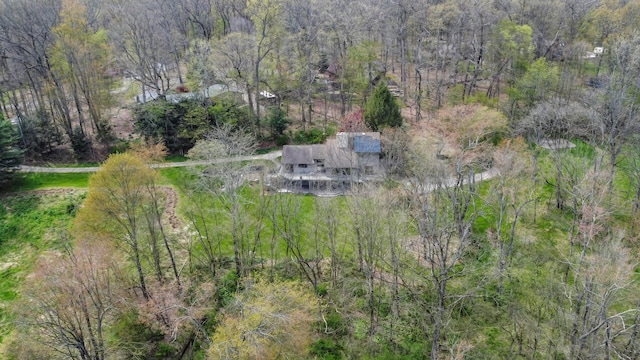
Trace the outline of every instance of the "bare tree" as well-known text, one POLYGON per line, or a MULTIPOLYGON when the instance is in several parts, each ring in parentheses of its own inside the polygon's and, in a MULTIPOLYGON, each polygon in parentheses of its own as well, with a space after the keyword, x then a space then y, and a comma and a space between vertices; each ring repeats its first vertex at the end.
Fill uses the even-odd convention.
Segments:
POLYGON ((23 305, 18 323, 25 326, 24 330, 33 336, 33 340, 42 343, 53 351, 71 359, 94 360, 103 360, 109 357, 114 351, 107 340, 107 330, 117 313, 123 290, 116 285, 120 282, 116 279, 117 272, 124 266, 117 259, 117 252, 101 239, 76 240, 74 251, 69 249, 63 254, 49 254, 40 261, 25 293, 27 301, 23 305))
POLYGON ((610 55, 609 64, 610 73, 603 89, 594 92, 592 99, 589 103, 593 106, 595 117, 594 129, 600 137, 600 143, 609 153, 610 178, 609 192, 612 192, 615 170, 618 165, 618 158, 623 145, 630 135, 637 133, 640 127, 637 114, 640 107, 640 102, 637 98, 637 85, 640 78, 640 34, 628 39, 623 38, 613 44, 610 55))
POLYGON ((255 96, 256 134, 260 136, 261 125, 260 122, 260 100, 261 68, 262 64, 266 57, 280 45, 282 25, 283 5, 282 0, 248 0, 245 13, 253 22, 255 34, 255 43, 253 51, 253 81, 255 96))
POLYGON ((303 131, 307 123, 313 120, 313 97, 315 90, 315 77, 319 60, 318 48, 322 42, 322 27, 321 6, 318 1, 289 0, 284 2, 284 10, 283 15, 285 19, 284 26, 290 35, 290 41, 284 41, 282 48, 286 48, 290 51, 277 58, 277 62, 284 62, 289 53, 291 67, 296 69, 295 83, 297 88, 296 93, 300 101, 303 126, 303 131))
POLYGON ((214 42, 214 47, 218 50, 212 54, 212 61, 219 78, 229 79, 234 82, 239 87, 245 90, 250 111, 252 112, 255 110, 253 94, 251 90, 252 72, 252 53, 254 41, 250 35, 239 32, 235 32, 227 35, 218 41, 214 42))
POLYGON ((172 85, 169 70, 170 66, 175 62, 175 45, 172 41, 171 31, 174 31, 173 26, 166 23, 168 7, 163 6, 163 2, 144 0, 134 4, 120 1, 112 1, 104 8, 109 17, 108 26, 110 30, 109 34, 117 50, 118 60, 126 73, 140 83, 142 87, 144 100, 146 100, 147 89, 157 92, 158 96, 163 97, 172 85))
POLYGON ((286 252, 296 264, 300 272, 300 276, 308 280, 313 287, 315 293, 318 294, 318 286, 321 279, 321 266, 325 247, 321 245, 323 241, 319 232, 320 223, 316 221, 315 230, 311 233, 312 229, 308 228, 302 212, 303 200, 301 197, 289 194, 280 193, 282 194, 273 195, 272 208, 269 212, 269 216, 274 229, 279 237, 284 243, 286 247, 286 252))
POLYGON ((231 234, 234 250, 234 258, 237 275, 241 277, 247 275, 255 256, 256 243, 251 244, 247 243, 247 227, 254 227, 254 240, 259 240, 261 218, 252 221, 248 218, 244 204, 250 200, 243 195, 241 190, 251 169, 251 165, 245 162, 233 161, 224 161, 225 159, 250 154, 255 146, 255 140, 242 129, 235 129, 230 125, 226 124, 212 130, 203 141, 198 142, 189 152, 189 157, 202 160, 208 160, 211 164, 205 166, 203 170, 198 172, 199 180, 199 189, 212 195, 226 211, 231 223, 231 234))
POLYGON ((330 200, 318 198, 315 202, 314 201, 316 218, 319 219, 317 223, 321 226, 322 232, 326 234, 329 244, 329 248, 331 255, 331 278, 334 285, 336 284, 338 277, 341 273, 341 267, 344 261, 344 245, 339 247, 340 231, 342 223, 340 215, 340 207, 330 200))
POLYGON ((452 305, 464 298, 464 296, 451 296, 449 282, 453 279, 464 275, 464 263, 464 259, 472 240, 471 227, 478 215, 476 204, 476 189, 473 157, 463 151, 449 168, 444 164, 426 165, 422 160, 411 169, 413 182, 410 196, 413 200, 412 215, 419 231, 421 251, 420 255, 427 263, 429 278, 434 284, 437 296, 431 312, 431 319, 433 326, 431 342, 431 359, 435 360, 439 358, 441 340, 446 329, 448 313, 452 305))
POLYGON ((590 248, 591 254, 581 253, 573 265, 575 277, 574 282, 575 291, 567 293, 573 313, 570 339, 571 345, 569 356, 573 358, 598 358, 607 359, 618 358, 625 350, 629 350, 628 342, 632 339, 633 332, 628 334, 629 330, 636 327, 637 308, 627 309, 616 307, 617 300, 621 298, 628 289, 632 281, 629 277, 632 265, 629 256, 628 249, 617 239, 605 239, 601 241, 591 237, 599 235, 597 228, 600 227, 601 215, 597 208, 585 207, 584 212, 585 217, 584 228, 585 244, 590 248))
MULTIPOLYGON (((539 159, 544 147, 550 148, 553 152, 557 178, 554 184, 556 191, 556 207, 561 208, 564 203, 563 188, 561 183, 564 165, 563 159, 564 149, 568 140, 577 137, 590 138, 589 120, 591 116, 588 110, 580 104, 573 102, 566 103, 559 99, 538 103, 527 116, 515 123, 515 134, 524 136, 529 141, 533 159, 532 178, 536 189, 539 184, 539 159)), ((537 201, 534 201, 534 218, 537 211, 537 201)))
POLYGON ((635 135, 631 140, 629 146, 625 148, 624 152, 626 156, 627 160, 622 167, 623 173, 629 182, 632 202, 631 207, 631 219, 633 219, 631 225, 631 232, 634 236, 636 232, 636 216, 640 208, 640 147, 638 143, 640 139, 635 135))
POLYGON ((244 13, 246 6, 246 0, 213 0, 212 4, 216 14, 219 16, 223 26, 223 31, 222 35, 227 35, 233 31, 232 26, 232 20, 237 17, 242 17, 244 13))
POLYGON ((216 77, 214 68, 211 60, 212 56, 212 44, 208 41, 197 39, 191 41, 186 57, 188 62, 187 67, 187 79, 189 86, 193 88, 193 90, 201 90, 205 97, 211 96, 208 92, 209 86, 213 84, 216 77))
POLYGON ((503 279, 507 277, 510 258, 513 252, 517 234, 516 230, 521 216, 528 205, 537 199, 534 188, 532 192, 521 187, 527 172, 527 165, 521 160, 523 143, 514 142, 515 144, 504 145, 495 152, 493 158, 493 170, 497 173, 487 202, 494 214, 495 222, 495 228, 492 234, 499 251, 498 266, 498 294, 502 291, 503 279))
POLYGON ((189 240, 188 246, 189 262, 189 266, 202 266, 207 269, 212 278, 216 278, 218 269, 222 260, 222 252, 221 245, 224 239, 224 233, 223 216, 214 208, 210 206, 210 199, 201 196, 200 191, 190 191, 187 195, 191 205, 186 214, 190 224, 186 228, 187 234, 185 234, 189 240))
MULTIPOLYGON (((183 15, 191 26, 187 27, 190 29, 195 29, 199 35, 198 37, 207 41, 212 39, 214 32, 215 26, 214 9, 212 0, 183 0, 178 2, 179 8, 184 13, 183 15)), ((217 4, 223 1, 216 1, 217 4)), ((224 24, 228 24, 228 21, 224 24)))
POLYGON ((377 325, 377 305, 378 301, 376 293, 376 275, 381 258, 384 236, 384 230, 382 218, 383 213, 379 212, 382 205, 382 198, 375 196, 368 196, 372 189, 368 189, 355 194, 349 200, 349 210, 353 224, 353 232, 358 250, 360 270, 364 275, 366 284, 367 294, 369 322, 368 336, 370 341, 376 333, 377 325))
MULTIPOLYGON (((4 70, 3 87, 9 85, 9 90, 12 94, 12 104, 17 115, 28 114, 41 107, 45 108, 48 104, 45 100, 45 85, 49 82, 51 66, 47 57, 47 49, 52 46, 55 40, 52 29, 60 20, 61 1, 54 1, 43 3, 35 1, 5 1, 0 4, 0 44, 2 64, 4 70), (32 91, 31 104, 28 104, 22 90, 32 91)), ((50 104, 54 104, 52 99, 50 104)))

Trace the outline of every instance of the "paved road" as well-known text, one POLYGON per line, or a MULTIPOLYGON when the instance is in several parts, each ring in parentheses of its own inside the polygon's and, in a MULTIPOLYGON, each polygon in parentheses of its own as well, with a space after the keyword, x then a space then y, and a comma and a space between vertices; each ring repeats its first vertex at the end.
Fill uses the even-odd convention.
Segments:
MULTIPOLYGON (((244 156, 229 158, 206 160, 179 162, 174 162, 153 164, 149 165, 153 168, 161 168, 184 167, 231 162, 265 160, 274 162, 277 165, 279 165, 278 158, 282 156, 282 151, 276 151, 265 154, 244 156)), ((98 171, 99 167, 50 167, 28 166, 21 166, 19 171, 23 172, 42 173, 88 173, 98 171)))
MULTIPOLYGON (((419 184, 415 179, 406 179, 402 181, 405 187, 411 188, 415 188, 417 183, 418 188, 417 190, 424 193, 431 192, 436 189, 440 186, 449 187, 455 186, 457 179, 452 177, 443 182, 443 184, 439 185, 432 183, 419 184)), ((495 168, 491 168, 483 172, 474 174, 474 178, 473 181, 477 183, 488 180, 492 179, 500 174, 499 170, 495 168)), ((468 182, 465 178, 464 182, 465 184, 468 182)))

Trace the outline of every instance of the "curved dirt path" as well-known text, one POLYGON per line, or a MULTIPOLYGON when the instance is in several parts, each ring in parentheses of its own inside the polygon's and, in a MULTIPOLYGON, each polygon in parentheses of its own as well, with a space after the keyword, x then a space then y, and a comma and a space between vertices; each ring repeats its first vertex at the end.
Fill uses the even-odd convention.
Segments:
POLYGON ((161 186, 157 188, 165 194, 165 206, 163 214, 163 218, 168 222, 170 226, 173 231, 178 231, 181 226, 181 222, 177 214, 177 207, 179 200, 179 196, 177 191, 171 186, 161 186))
MULTIPOLYGON (((171 186, 158 186, 158 190, 165 195, 165 199, 164 208, 162 216, 164 221, 168 223, 172 230, 176 231, 180 229, 181 226, 181 222, 177 214, 177 207, 179 200, 179 193, 171 186)), ((67 195, 86 192, 86 189, 70 188, 53 188, 49 189, 32 190, 21 192, 16 192, 0 193, 0 198, 3 198, 17 196, 37 196, 56 195, 60 194, 67 195)))
MULTIPOLYGON (((163 168, 184 167, 232 162, 250 161, 263 160, 272 161, 274 164, 279 165, 278 158, 282 156, 282 151, 276 151, 265 154, 242 156, 237 157, 207 160, 203 160, 179 162, 152 164, 149 166, 159 169, 163 168)), ((86 173, 97 172, 100 167, 52 167, 30 166, 23 165, 18 170, 22 172, 41 173, 86 173)))

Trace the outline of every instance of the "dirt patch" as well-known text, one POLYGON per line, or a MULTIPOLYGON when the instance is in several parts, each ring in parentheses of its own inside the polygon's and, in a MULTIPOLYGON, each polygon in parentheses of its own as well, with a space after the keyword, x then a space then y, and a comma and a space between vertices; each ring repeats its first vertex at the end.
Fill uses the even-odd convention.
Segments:
POLYGON ((165 195, 165 209, 163 214, 166 220, 174 231, 180 230, 180 221, 177 215, 177 206, 179 199, 178 193, 173 187, 169 186, 163 186, 159 188, 165 195))
POLYGON ((407 252, 413 256, 418 260, 419 265, 426 267, 430 267, 429 262, 425 258, 424 254, 424 250, 421 244, 421 239, 417 236, 411 237, 401 240, 407 252))
MULTIPOLYGON (((170 186, 162 186, 158 189, 165 195, 166 200, 164 213, 163 215, 173 230, 177 230, 180 229, 180 221, 177 215, 177 205, 179 200, 179 196, 176 190, 170 186)), ((18 192, 4 193, 0 193, 0 197, 23 196, 47 196, 65 194, 83 193, 87 190, 70 188, 57 188, 53 189, 48 189, 18 192)), ((2 267, 2 264, 0 264, 0 271, 2 267)))
POLYGON ((570 148, 575 148, 576 146, 575 144, 569 141, 562 139, 542 139, 544 140, 540 140, 537 144, 541 147, 550 150, 556 150, 570 148))
POLYGON ((2 272, 9 269, 14 266, 18 265, 18 263, 10 261, 8 262, 0 263, 0 272, 2 272))
POLYGON ((64 194, 83 193, 87 191, 82 189, 68 188, 55 188, 53 189, 33 190, 29 191, 15 192, 0 193, 0 197, 27 196, 42 196, 64 194))

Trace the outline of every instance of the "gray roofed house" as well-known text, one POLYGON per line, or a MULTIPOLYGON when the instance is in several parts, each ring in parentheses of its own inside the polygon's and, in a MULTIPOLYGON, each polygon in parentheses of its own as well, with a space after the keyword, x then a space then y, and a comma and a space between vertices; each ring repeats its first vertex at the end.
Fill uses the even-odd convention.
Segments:
POLYGON ((282 168, 279 177, 285 181, 287 187, 311 191, 311 189, 325 189, 340 186, 344 187, 353 182, 361 182, 380 178, 381 172, 379 164, 380 148, 380 133, 338 133, 335 139, 328 139, 326 144, 308 145, 284 145, 281 162, 282 168))
POLYGON ((381 153, 380 133, 362 133, 354 136, 353 139, 353 148, 356 153, 381 153))
POLYGON ((313 145, 285 145, 283 148, 282 163, 287 165, 292 164, 313 164, 313 145))
POLYGON ((358 162, 358 158, 357 153, 347 148, 338 147, 338 143, 334 140, 329 140, 326 146, 327 152, 325 167, 331 169, 355 169, 359 167, 358 162))
POLYGON ((314 160, 319 160, 326 159, 327 155, 327 149, 326 145, 322 144, 313 144, 315 145, 311 145, 312 149, 313 157, 314 160))

